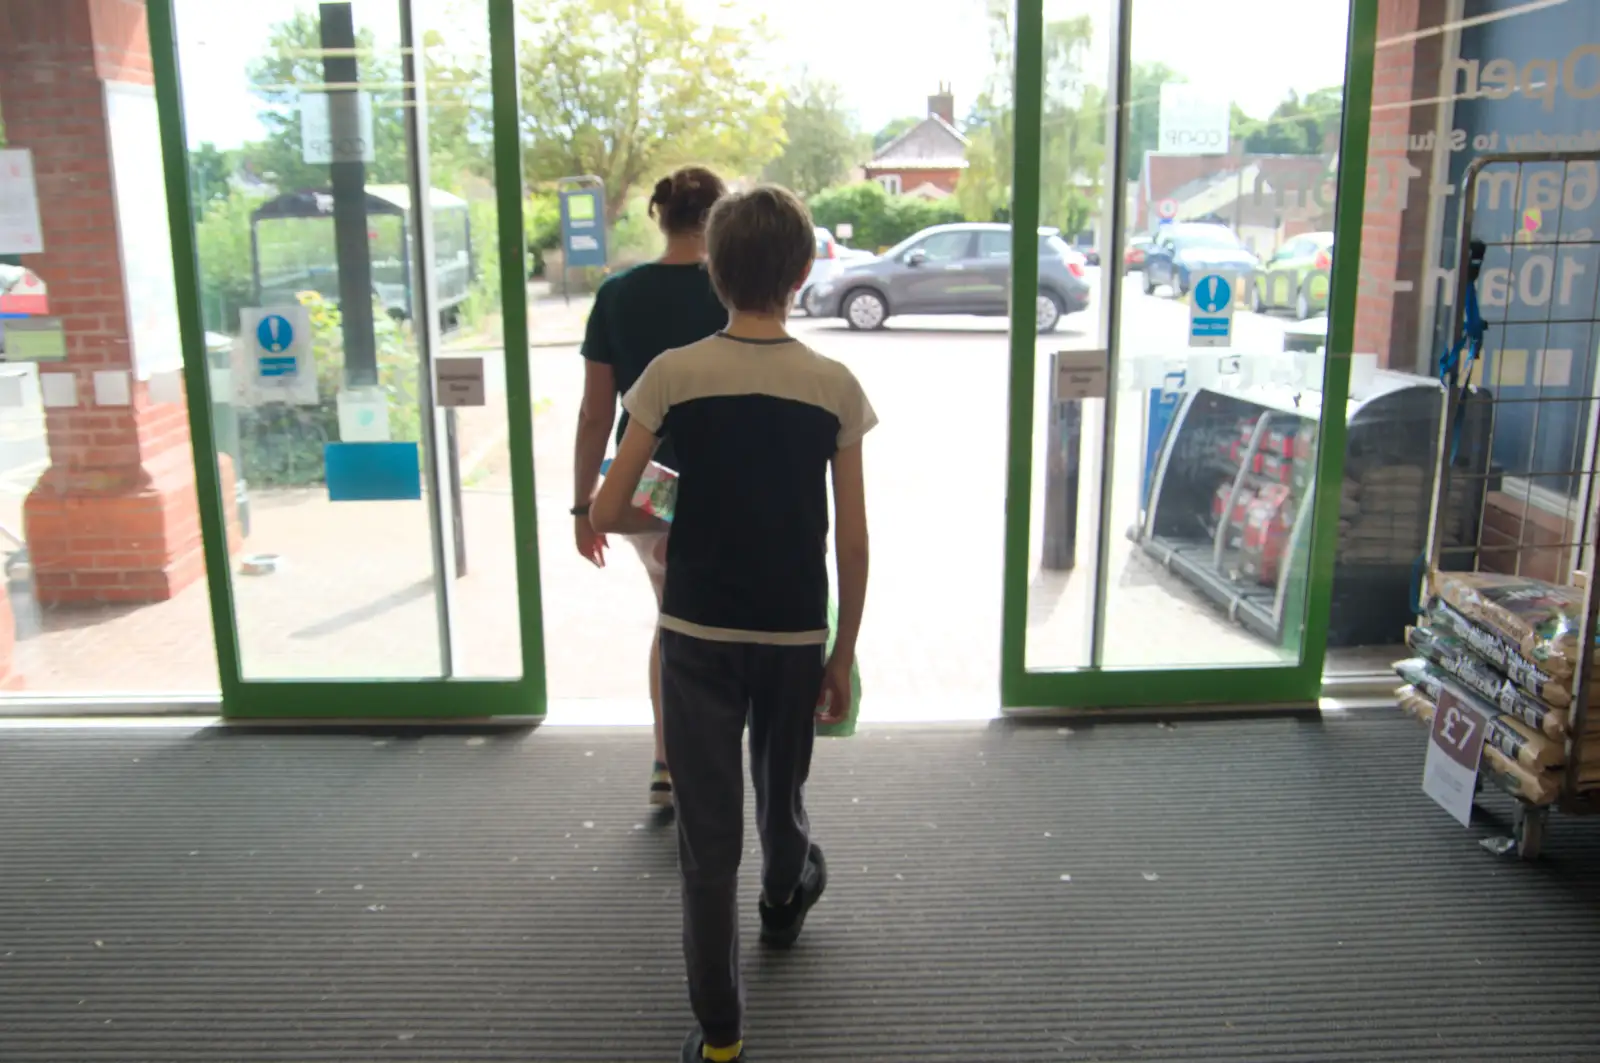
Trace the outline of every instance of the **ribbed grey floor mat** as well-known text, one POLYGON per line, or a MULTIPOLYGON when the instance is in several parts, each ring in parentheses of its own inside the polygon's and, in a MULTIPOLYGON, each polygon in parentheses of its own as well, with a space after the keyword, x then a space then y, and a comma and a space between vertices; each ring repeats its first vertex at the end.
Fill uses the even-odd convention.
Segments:
MULTIPOLYGON (((1423 733, 1409 720, 1374 715, 1315 723, 1285 720, 1157 725, 878 731, 822 745, 812 795, 817 837, 827 846, 834 882, 797 952, 771 957, 747 942, 750 1053, 756 1061, 1263 1060, 1593 1060, 1600 1055, 1600 821, 1557 820, 1539 866, 1493 858, 1476 844, 1494 825, 1462 831, 1419 792, 1423 733)), ((551 730, 483 738, 148 731, 0 732, 0 1060, 23 1061, 669 1061, 689 1023, 680 965, 673 840, 641 810, 650 752, 644 735, 551 730)))

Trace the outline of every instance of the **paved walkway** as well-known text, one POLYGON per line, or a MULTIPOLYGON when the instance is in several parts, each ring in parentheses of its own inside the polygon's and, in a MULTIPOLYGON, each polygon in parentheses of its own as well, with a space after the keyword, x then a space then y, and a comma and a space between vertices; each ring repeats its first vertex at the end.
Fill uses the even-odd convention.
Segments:
MULTIPOLYGON (((851 364, 874 401, 883 425, 872 437, 868 487, 875 549, 870 609, 861 647, 869 718, 922 719, 988 714, 997 701, 1003 544, 1007 342, 1003 322, 935 320, 863 337, 828 321, 796 324, 817 345, 851 364)), ((233 577, 245 674, 260 678, 440 675, 439 615, 426 504, 419 502, 332 504, 320 490, 252 492, 253 528, 245 552, 281 554, 284 563, 273 575, 233 577)), ((550 344, 533 349, 532 364, 541 584, 550 697, 585 701, 617 718, 646 719, 643 658, 653 624, 651 595, 631 549, 617 543, 606 571, 592 569, 572 548, 570 452, 583 371, 572 330, 583 322, 578 306, 541 299, 529 316, 550 344)), ((205 586, 200 582, 166 603, 138 608, 75 609, 19 617, 18 666, 29 691, 162 693, 216 690, 216 669, 205 586)), ((460 412, 460 446, 467 463, 462 512, 469 572, 452 583, 456 675, 504 676, 520 670, 510 484, 506 465, 504 367, 492 346, 485 350, 490 405, 460 412)), ((1138 484, 1139 420, 1131 415, 1119 427, 1107 660, 1115 664, 1207 664, 1270 660, 1270 652, 1137 553, 1122 533, 1132 522, 1138 484)), ((1037 532, 1032 552, 1028 654, 1030 667, 1065 667, 1086 662, 1098 478, 1084 480, 1078 568, 1071 574, 1039 574, 1037 532)), ((1091 345, 1086 332, 1067 329, 1040 349, 1091 345)), ((1041 357, 1036 420, 1042 426, 1046 358, 1041 357)), ((1043 469, 1036 471, 1033 512, 1041 512, 1043 469)), ((1084 440, 1098 438, 1092 402, 1084 440)), ((1100 464, 1092 444, 1083 456, 1085 469, 1100 464)), ((0 524, 14 502, 0 495, 0 524)))

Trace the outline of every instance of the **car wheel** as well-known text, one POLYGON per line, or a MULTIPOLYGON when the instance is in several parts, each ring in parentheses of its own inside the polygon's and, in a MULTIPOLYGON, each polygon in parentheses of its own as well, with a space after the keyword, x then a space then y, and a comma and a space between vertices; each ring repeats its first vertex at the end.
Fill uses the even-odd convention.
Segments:
POLYGON ((1145 295, 1153 295, 1155 291, 1155 285, 1148 264, 1142 272, 1142 286, 1145 295))
POLYGON ((851 330, 870 331, 882 328, 888 316, 886 304, 880 295, 872 290, 860 289, 847 296, 844 302, 844 316, 851 330))
POLYGON ((1036 297, 1036 333, 1041 334, 1048 334, 1056 329, 1064 312, 1062 301, 1053 293, 1044 290, 1036 297))
POLYGON ((1311 316, 1311 310, 1308 298, 1306 293, 1303 289, 1297 297, 1295 307, 1295 313, 1297 320, 1305 320, 1311 316))
POLYGON ((1172 283, 1172 288, 1175 294, 1180 297, 1188 295, 1190 287, 1188 274, 1183 271, 1176 271, 1172 283))

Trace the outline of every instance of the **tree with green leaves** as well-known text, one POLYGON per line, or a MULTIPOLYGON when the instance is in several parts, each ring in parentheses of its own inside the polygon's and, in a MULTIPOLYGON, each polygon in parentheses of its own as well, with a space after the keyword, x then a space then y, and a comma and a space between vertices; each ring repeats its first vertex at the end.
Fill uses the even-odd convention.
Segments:
POLYGON ((1245 151, 1254 154, 1318 155, 1323 153, 1325 145, 1337 132, 1342 114, 1342 89, 1335 87, 1313 91, 1302 98, 1292 89, 1265 120, 1250 117, 1236 104, 1232 106, 1231 131, 1234 140, 1242 141, 1245 151))
POLYGON ((617 221, 635 187, 684 163, 700 163, 732 175, 755 174, 781 151, 783 140, 783 92, 760 76, 755 56, 768 37, 762 21, 740 25, 705 24, 692 16, 684 0, 521 0, 519 12, 528 29, 520 48, 525 173, 536 182, 592 173, 604 180, 608 223, 617 221))
POLYGON ((1162 63, 1134 63, 1130 71, 1129 90, 1128 131, 1123 178, 1128 181, 1136 180, 1142 175, 1144 155, 1158 150, 1159 144, 1161 88, 1164 84, 1184 81, 1184 76, 1162 63))
POLYGON ((236 165, 236 153, 220 150, 211 141, 205 141, 189 153, 191 195, 195 220, 199 224, 211 204, 227 199, 232 192, 231 183, 236 165))
POLYGON ((782 153, 768 164, 763 175, 766 179, 785 186, 805 198, 810 198, 844 180, 853 166, 866 161, 864 138, 858 133, 850 110, 845 103, 842 89, 834 82, 815 78, 803 71, 786 94, 783 117, 785 141, 782 153))
MULTIPOLYGON (((263 105, 258 117, 267 134, 264 139, 244 145, 239 154, 243 168, 283 192, 328 186, 327 165, 304 162, 299 111, 303 100, 324 90, 319 21, 315 13, 305 10, 271 28, 266 52, 247 67, 252 92, 263 105)), ((466 175, 486 177, 492 173, 491 104, 487 61, 476 49, 455 50, 437 30, 425 33, 421 49, 429 132, 429 161, 433 185, 458 191, 466 175)), ((404 101, 398 55, 379 52, 371 29, 357 31, 357 57, 360 79, 372 99, 375 159, 367 168, 367 180, 373 184, 407 183, 408 175, 404 101)))
POLYGON ((951 199, 929 200, 909 195, 891 195, 877 181, 866 181, 832 188, 816 196, 809 205, 816 224, 832 230, 843 222, 853 226, 852 244, 869 249, 886 248, 929 226, 965 220, 960 209, 951 199))
MULTIPOLYGON (((246 67, 252 92, 263 106, 257 116, 266 132, 265 139, 245 145, 241 153, 246 170, 283 191, 325 188, 329 181, 327 164, 306 163, 303 155, 300 114, 302 98, 325 90, 319 19, 312 11, 301 11, 270 28, 266 52, 246 67)), ((375 161, 368 164, 367 178, 370 183, 403 183, 407 180, 406 148, 398 57, 379 53, 371 29, 361 29, 355 36, 361 82, 371 86, 375 161)))
POLYGON ((493 179, 492 92, 487 56, 481 47, 456 47, 435 29, 424 33, 423 62, 429 141, 429 169, 433 186, 460 193, 467 178, 493 179))
MULTIPOLYGON (((1087 15, 1047 22, 1044 29, 1044 75, 1041 129, 1041 222, 1071 232, 1083 228, 1099 209, 1101 176, 1105 147, 1106 104, 1102 92, 1086 80, 1084 72, 1092 36, 1092 24, 1087 15)), ((1003 0, 989 0, 988 10, 993 73, 974 106, 969 126, 968 168, 957 185, 957 199, 969 220, 1009 220, 1015 138, 1014 103, 1014 33, 1012 5, 1003 0)))

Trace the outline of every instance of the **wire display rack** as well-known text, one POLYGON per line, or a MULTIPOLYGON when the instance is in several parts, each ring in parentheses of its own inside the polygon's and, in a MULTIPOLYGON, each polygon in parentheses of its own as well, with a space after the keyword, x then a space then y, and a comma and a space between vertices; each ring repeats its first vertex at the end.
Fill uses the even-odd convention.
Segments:
POLYGON ((1600 344, 1600 202, 1600 151, 1483 155, 1470 162, 1461 184, 1458 260, 1454 276, 1455 344, 1439 366, 1447 397, 1429 525, 1428 567, 1432 573, 1494 572, 1583 587, 1583 606, 1559 794, 1549 805, 1516 804, 1515 837, 1522 857, 1538 856, 1550 808, 1572 816, 1600 811, 1600 719, 1591 709, 1600 582, 1594 575, 1600 410, 1596 365, 1600 344))

